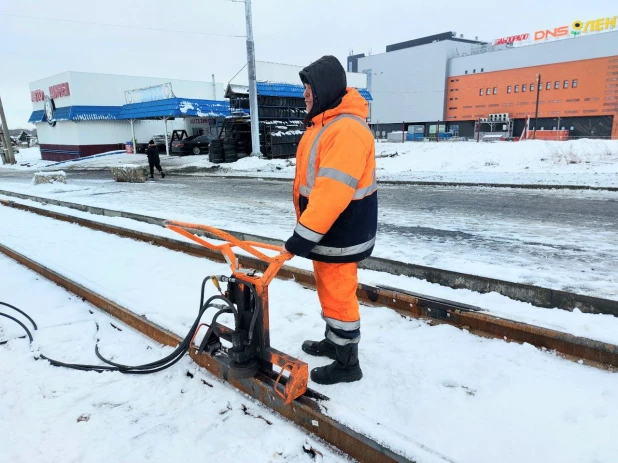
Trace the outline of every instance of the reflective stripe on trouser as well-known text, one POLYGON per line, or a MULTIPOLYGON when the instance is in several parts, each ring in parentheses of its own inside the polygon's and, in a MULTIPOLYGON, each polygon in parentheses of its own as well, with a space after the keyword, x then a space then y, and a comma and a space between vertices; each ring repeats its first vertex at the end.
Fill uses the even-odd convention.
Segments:
POLYGON ((322 316, 327 325, 326 337, 334 343, 340 345, 346 345, 352 343, 358 343, 360 339, 360 317, 358 300, 356 294, 358 282, 357 271, 358 263, 326 263, 314 261, 313 263, 318 295, 322 309, 322 316))

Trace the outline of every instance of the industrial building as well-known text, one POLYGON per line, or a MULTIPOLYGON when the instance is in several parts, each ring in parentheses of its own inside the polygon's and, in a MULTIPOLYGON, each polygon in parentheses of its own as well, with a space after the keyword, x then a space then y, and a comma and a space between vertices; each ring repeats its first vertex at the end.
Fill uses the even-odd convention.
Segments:
POLYGON ((229 106, 223 97, 224 91, 223 83, 203 82, 76 72, 65 72, 30 84, 33 112, 28 122, 36 124, 42 159, 59 161, 72 159, 124 148, 125 144, 135 138, 138 143, 146 142, 155 135, 164 134, 173 129, 184 129, 190 134, 208 132, 217 125, 217 120, 229 115, 229 106))
MULTIPOLYGON (((30 88, 33 111, 29 121, 36 125, 42 159, 56 161, 68 160, 125 148, 126 143, 135 142, 139 146, 156 136, 164 136, 175 130, 185 130, 189 136, 208 134, 218 136, 227 121, 233 116, 248 114, 248 85, 246 72, 239 72, 227 87, 214 81, 196 81, 75 72, 65 72, 31 83, 30 88)), ((302 85, 299 76, 300 66, 257 61, 259 118, 270 122, 273 129, 263 134, 264 155, 294 156, 298 138, 297 129, 283 134, 284 129, 301 127, 305 115, 302 85), (277 145, 274 154, 269 142, 265 138, 274 139, 277 145)), ((348 84, 361 90, 368 100, 372 97, 365 91, 367 79, 365 74, 348 73, 348 84)))
POLYGON ((497 133, 506 137, 521 135, 529 117, 530 129, 566 131, 567 137, 618 137, 618 31, 615 17, 590 21, 574 21, 572 25, 496 39, 490 42, 471 40, 450 32, 388 46, 385 53, 372 55, 357 54, 348 57, 348 70, 367 74, 367 88, 372 94, 370 124, 379 137, 393 130, 421 131, 422 137, 431 137, 440 132, 449 132, 456 136, 473 137, 476 132, 497 133), (485 123, 494 119, 501 123, 485 123))

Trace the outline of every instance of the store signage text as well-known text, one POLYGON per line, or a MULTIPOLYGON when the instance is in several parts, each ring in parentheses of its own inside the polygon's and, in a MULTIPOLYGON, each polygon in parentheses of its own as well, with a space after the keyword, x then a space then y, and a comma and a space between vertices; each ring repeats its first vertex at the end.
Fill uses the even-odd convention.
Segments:
POLYGON ((535 42, 543 40, 570 37, 568 36, 576 37, 582 35, 616 29, 618 26, 618 16, 612 17, 605 17, 592 20, 583 21, 579 20, 574 21, 571 25, 566 25, 550 29, 539 30, 532 34, 526 33, 513 36, 496 39, 493 43, 495 45, 504 45, 513 44, 519 42, 525 42, 533 39, 535 42))
POLYGON ((594 20, 583 21, 579 20, 574 21, 571 25, 567 25, 552 29, 544 30, 540 30, 534 33, 534 40, 537 41, 556 38, 566 37, 570 35, 576 37, 582 34, 585 34, 615 29, 617 26, 618 15, 611 18, 601 18, 594 20))
POLYGON ((49 87, 49 94, 52 99, 58 99, 56 98, 66 97, 70 96, 70 90, 68 82, 57 84, 49 87))
POLYGON ((44 101, 45 97, 45 94, 43 90, 38 89, 38 90, 31 91, 31 101, 34 102, 40 102, 44 101))
POLYGON ((494 41, 494 45, 498 45, 509 44, 517 42, 520 42, 528 40, 530 36, 530 34, 527 33, 514 36, 501 38, 494 41))
MULTIPOLYGON (((49 87, 49 96, 53 99, 70 96, 70 90, 68 82, 55 85, 49 87)), ((31 102, 43 102, 45 99, 45 93, 42 89, 39 89, 31 91, 31 102)))

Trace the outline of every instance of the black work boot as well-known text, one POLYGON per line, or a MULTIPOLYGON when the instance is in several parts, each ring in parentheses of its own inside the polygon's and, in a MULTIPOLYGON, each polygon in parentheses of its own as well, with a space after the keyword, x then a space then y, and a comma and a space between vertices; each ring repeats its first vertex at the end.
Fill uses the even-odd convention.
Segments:
POLYGON ((354 382, 360 380, 363 375, 359 365, 358 354, 358 344, 354 343, 343 346, 336 345, 336 360, 332 364, 322 367, 314 368, 311 372, 310 376, 313 381, 319 384, 325 385, 329 385, 346 382, 354 382))
POLYGON ((321 341, 312 341, 308 340, 302 343, 302 350, 306 353, 313 356, 326 357, 335 360, 336 358, 335 344, 326 338, 321 341))
POLYGON ((162 170, 161 175, 162 176, 160 177, 165 178, 165 174, 162 170))

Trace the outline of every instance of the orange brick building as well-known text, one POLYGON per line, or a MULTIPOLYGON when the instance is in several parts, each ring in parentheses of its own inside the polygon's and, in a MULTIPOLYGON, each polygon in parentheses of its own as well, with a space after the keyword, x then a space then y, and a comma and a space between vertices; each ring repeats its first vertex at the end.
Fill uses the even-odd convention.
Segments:
POLYGON ((539 128, 550 130, 558 127, 558 118, 560 118, 560 127, 571 131, 573 136, 606 135, 610 132, 613 137, 618 137, 618 56, 535 66, 499 71, 468 74, 449 77, 447 84, 446 119, 450 123, 462 121, 473 121, 497 113, 508 113, 512 119, 521 120, 517 128, 522 129, 522 120, 529 116, 534 120, 536 113, 537 92, 539 99, 538 112, 539 128), (541 86, 537 84, 539 74, 541 79, 541 86))
POLYGON ((578 21, 556 27, 501 38, 488 42, 450 32, 420 38, 387 46, 385 53, 348 56, 348 71, 367 74, 367 88, 372 94, 369 122, 377 137, 384 138, 388 132, 404 130, 408 132, 408 139, 436 138, 436 133, 450 132, 453 136, 474 137, 478 120, 498 113, 507 124, 481 124, 481 131, 493 138, 506 135, 521 136, 528 116, 535 123, 537 92, 539 99, 537 130, 560 130, 560 137, 618 137, 618 16, 578 21), (541 91, 537 90, 539 74, 541 79, 541 91))

